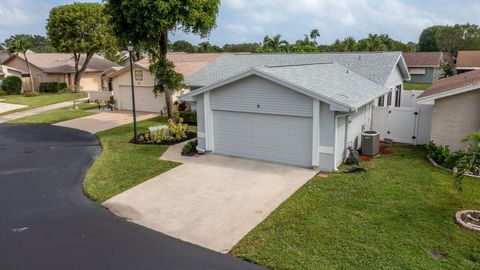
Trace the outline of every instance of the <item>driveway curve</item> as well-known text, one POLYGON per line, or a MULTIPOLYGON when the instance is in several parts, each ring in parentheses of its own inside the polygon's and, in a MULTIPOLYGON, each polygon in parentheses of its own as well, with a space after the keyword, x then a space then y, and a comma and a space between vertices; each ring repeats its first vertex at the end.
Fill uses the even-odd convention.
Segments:
POLYGON ((0 125, 0 270, 16 269, 183 269, 264 269, 228 255, 217 253, 148 229, 120 218, 85 197, 82 190, 82 183, 85 173, 102 149, 95 135, 69 128, 43 125, 0 125))

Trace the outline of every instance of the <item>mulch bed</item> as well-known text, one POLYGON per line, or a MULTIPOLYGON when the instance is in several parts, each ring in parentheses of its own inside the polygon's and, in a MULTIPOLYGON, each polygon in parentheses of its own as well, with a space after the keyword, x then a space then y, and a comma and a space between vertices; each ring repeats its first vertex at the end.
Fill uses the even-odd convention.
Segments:
MULTIPOLYGON (((187 137, 183 139, 179 140, 166 140, 159 143, 158 143, 154 141, 141 141, 140 139, 138 140, 138 144, 145 144, 149 145, 153 144, 164 145, 173 145, 187 141, 193 139, 197 138, 197 133, 195 132, 187 131, 186 134, 187 137)), ((136 135, 138 136, 136 137, 139 138, 142 136, 144 136, 145 133, 144 133, 136 135)), ((130 139, 130 143, 133 143, 133 137, 131 141, 130 139)))
MULTIPOLYGON (((388 148, 392 145, 391 144, 381 143, 379 151, 379 155, 384 155, 393 154, 394 152, 388 148)), ((375 157, 369 156, 360 155, 360 160, 363 162, 367 162, 374 158, 375 157)))

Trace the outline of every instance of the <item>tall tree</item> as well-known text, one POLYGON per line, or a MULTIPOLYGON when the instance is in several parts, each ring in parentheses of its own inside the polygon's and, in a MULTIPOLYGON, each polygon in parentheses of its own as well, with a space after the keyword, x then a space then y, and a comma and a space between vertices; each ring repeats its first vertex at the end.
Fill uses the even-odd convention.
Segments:
POLYGON ((310 34, 310 38, 314 40, 313 41, 316 45, 317 43, 317 38, 320 37, 320 33, 318 29, 315 29, 311 30, 310 34))
POLYGON ((202 37, 206 37, 216 25, 216 18, 219 8, 220 0, 200 0, 192 1, 170 0, 106 0, 106 7, 111 19, 115 33, 124 41, 131 41, 136 45, 143 42, 150 57, 150 70, 155 76, 157 83, 155 87, 155 91, 165 93, 168 117, 173 118, 173 110, 172 91, 176 91, 181 85, 183 78, 181 74, 175 72, 173 63, 167 59, 168 43, 168 35, 170 31, 181 30, 184 32, 198 34, 202 37))
POLYGON ((418 47, 419 51, 426 52, 433 51, 437 51, 439 50, 436 37, 437 33, 440 28, 440 26, 433 26, 427 28, 423 30, 419 38, 418 47))
MULTIPOLYGON (((24 36, 17 36, 15 37, 11 37, 11 38, 7 40, 6 44, 7 48, 10 52, 11 53, 22 54, 26 64, 29 75, 29 80, 31 88, 32 93, 33 92, 35 91, 33 81, 30 65, 29 60, 28 62, 27 52, 32 46, 32 45, 29 39, 24 36)), ((23 89, 22 87, 22 91, 23 93, 23 89)))
POLYGON ((196 47, 194 45, 187 41, 183 40, 178 40, 174 42, 171 47, 172 47, 172 51, 178 52, 182 52, 193 53, 196 51, 196 47))
POLYGON ((12 36, 5 40, 5 44, 9 43, 10 40, 14 39, 23 38, 27 40, 31 45, 31 46, 30 50, 34 52, 40 53, 44 53, 55 52, 55 48, 51 45, 49 40, 45 37, 40 35, 18 34, 12 36))
POLYGON ((86 69, 91 59, 95 53, 105 51, 116 44, 108 18, 107 14, 105 13, 103 4, 93 3, 74 3, 53 8, 50 12, 47 25, 47 32, 53 46, 60 52, 72 53, 75 63, 75 69, 74 84, 77 91, 80 89, 80 80, 83 73, 86 69))

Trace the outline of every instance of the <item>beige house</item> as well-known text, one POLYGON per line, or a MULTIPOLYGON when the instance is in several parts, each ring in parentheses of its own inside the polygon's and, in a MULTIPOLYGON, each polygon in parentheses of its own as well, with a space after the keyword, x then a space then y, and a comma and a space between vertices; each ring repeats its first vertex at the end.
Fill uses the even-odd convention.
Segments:
MULTIPOLYGON (((30 65, 35 90, 38 90, 41 82, 65 82, 69 86, 73 85, 75 72, 73 56, 72 54, 57 53, 27 53, 27 57, 30 65)), ((118 65, 98 55, 94 55, 91 60, 87 68, 83 74, 80 83, 80 87, 82 91, 97 91, 103 89, 103 84, 101 76, 102 72, 110 68, 118 65)), ((3 65, 20 70, 27 71, 27 65, 25 60, 22 55, 13 55, 1 63, 3 65)), ((31 91, 31 87, 28 79, 25 80, 23 85, 24 91, 31 91)), ((82 56, 81 63, 84 59, 82 56)))
POLYGON ((461 139, 475 131, 480 130, 480 69, 439 80, 417 98, 417 103, 433 105, 432 117, 431 138, 436 144, 447 145, 454 151, 463 149, 466 145, 460 142, 461 139))
MULTIPOLYGON (((164 95, 155 96, 153 92, 155 85, 155 79, 149 71, 149 59, 145 58, 133 64, 134 73, 135 99, 136 110, 141 111, 161 113, 165 111, 166 104, 164 95)), ((108 90, 113 91, 113 95, 119 109, 132 110, 132 104, 130 65, 119 69, 113 68, 104 73, 105 80, 104 84, 108 85, 108 90)), ((172 52, 167 55, 168 59, 172 61, 175 65, 175 70, 184 75, 185 78, 199 70, 211 62, 217 59, 221 54, 215 53, 202 53, 192 54, 180 52, 172 52)), ((174 95, 174 101, 178 95, 186 93, 189 89, 183 89, 174 95)))

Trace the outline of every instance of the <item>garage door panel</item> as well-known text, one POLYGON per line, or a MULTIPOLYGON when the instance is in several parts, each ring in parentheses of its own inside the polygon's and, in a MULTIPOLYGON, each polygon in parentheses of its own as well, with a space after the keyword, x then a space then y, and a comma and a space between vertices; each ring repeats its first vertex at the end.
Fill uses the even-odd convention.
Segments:
POLYGON ((308 167, 311 167, 312 118, 307 117, 302 117, 271 115, 262 114, 220 111, 214 110, 214 136, 215 152, 221 154, 264 160, 308 167))

